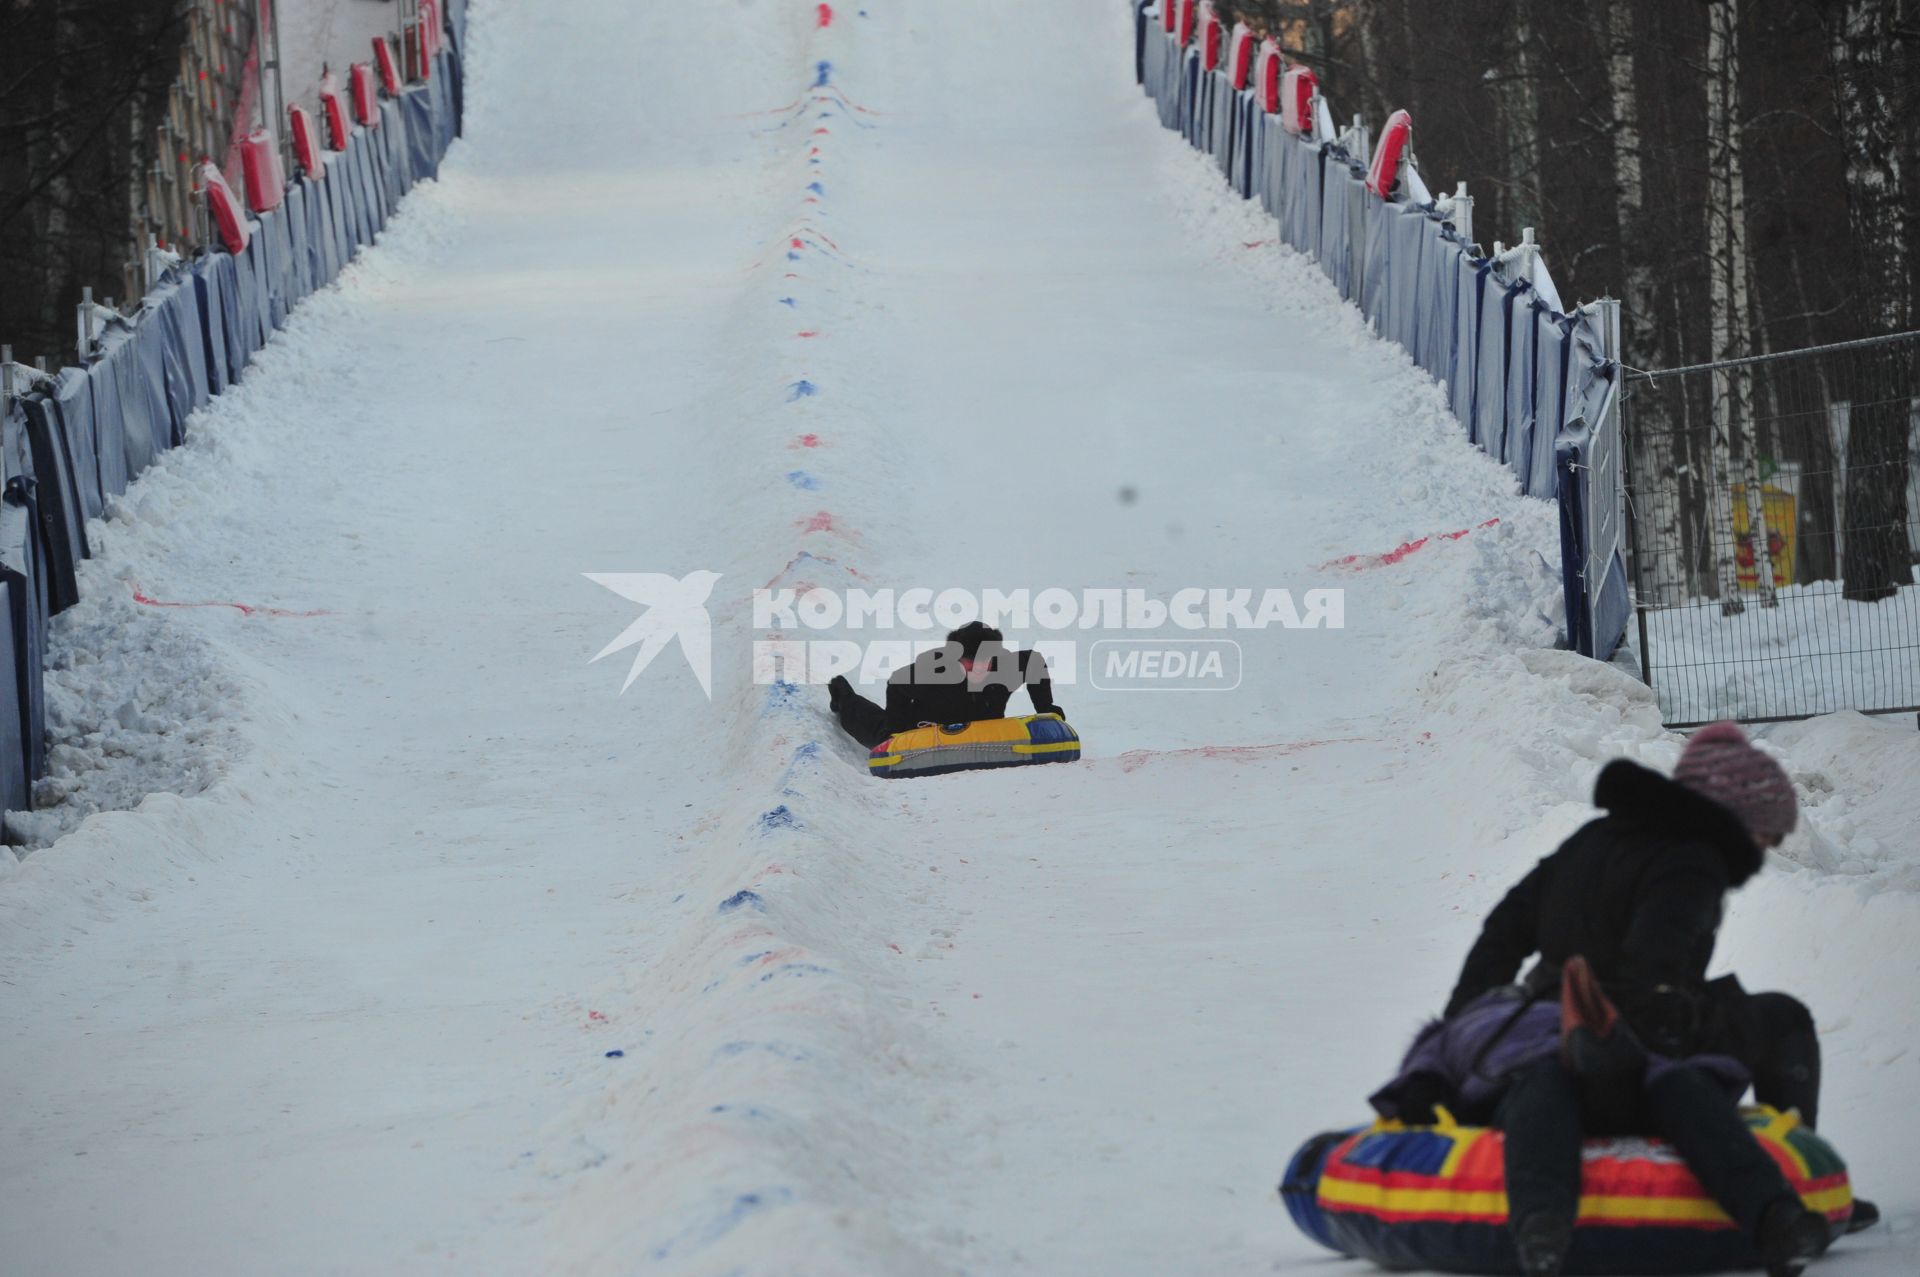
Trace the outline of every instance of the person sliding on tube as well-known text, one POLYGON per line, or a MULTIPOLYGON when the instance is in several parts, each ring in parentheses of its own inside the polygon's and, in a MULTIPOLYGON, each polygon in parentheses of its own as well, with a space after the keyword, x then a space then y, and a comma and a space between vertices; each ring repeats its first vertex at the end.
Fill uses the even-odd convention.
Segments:
MULTIPOLYGON (((1735 1105, 1750 1070, 1726 1055, 1731 1035, 1710 1012, 1716 1002, 1749 1015, 1738 993, 1705 980, 1727 894, 1754 876, 1797 819, 1797 801, 1786 772, 1728 722, 1703 729, 1690 740, 1671 779, 1622 759, 1605 767, 1593 799, 1607 814, 1585 825, 1522 879, 1490 914, 1464 965, 1444 1018, 1424 1031, 1407 1054, 1398 1078, 1370 1098, 1382 1115, 1421 1124, 1443 1103, 1465 1120, 1489 1121, 1505 1131, 1506 1189, 1519 1269, 1527 1277, 1558 1277, 1571 1246, 1581 1187, 1581 1144, 1584 1134, 1656 1133, 1675 1147, 1707 1190, 1754 1242, 1770 1277, 1792 1277, 1830 1241, 1825 1219, 1805 1207, 1771 1158, 1751 1139, 1735 1105), (1509 983, 1534 953, 1540 960, 1518 986, 1509 983)), ((1755 1059, 1761 1102, 1811 1103, 1818 1075, 1779 1057, 1783 1042, 1755 1059)))
POLYGON ((1064 714, 1053 697, 1049 674, 1043 657, 1036 651, 1009 652, 1000 631, 977 621, 951 632, 942 646, 929 651, 893 673, 888 682, 885 709, 859 694, 843 675, 829 681, 830 708, 849 735, 870 749, 891 735, 928 722, 941 725, 1003 718, 1014 689, 1026 685, 1036 713, 1064 714))

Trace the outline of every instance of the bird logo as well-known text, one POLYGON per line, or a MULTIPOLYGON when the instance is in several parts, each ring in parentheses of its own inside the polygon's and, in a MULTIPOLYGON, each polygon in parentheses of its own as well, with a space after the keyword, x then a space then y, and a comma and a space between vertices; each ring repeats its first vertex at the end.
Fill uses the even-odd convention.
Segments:
POLYGON ((641 615, 590 660, 590 664, 633 645, 638 647, 620 693, 625 692, 669 642, 676 639, 704 693, 711 700, 711 622, 705 605, 721 574, 700 569, 678 579, 665 573, 583 573, 588 579, 647 609, 641 615))

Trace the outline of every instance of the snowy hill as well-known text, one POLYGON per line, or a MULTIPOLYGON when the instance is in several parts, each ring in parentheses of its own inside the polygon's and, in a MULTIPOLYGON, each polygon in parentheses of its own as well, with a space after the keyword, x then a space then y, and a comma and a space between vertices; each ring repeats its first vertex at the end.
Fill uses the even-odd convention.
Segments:
MULTIPOLYGON (((1505 885, 1586 818, 1593 775, 1612 756, 1670 766, 1679 748, 1644 688, 1620 671, 1557 650, 1556 514, 1460 437, 1442 394, 1157 120, 1131 80, 1131 27, 1113 0, 545 6, 492 0, 473 9, 465 139, 340 285, 317 296, 118 507, 60 635, 76 748, 130 759, 77 784, 171 788, 0 869, 0 1253, 17 1273, 1278 1273, 1323 1267, 1272 1192, 1286 1157, 1306 1134, 1359 1119, 1505 885), (1087 748, 1082 764, 883 784, 827 716, 825 690, 754 681, 754 589, 1345 590, 1344 628, 1245 630, 1235 691, 1165 695, 1057 689, 1087 748), (629 656, 589 662, 639 610, 582 574, 714 572, 712 699, 670 648, 621 696, 629 656)), ((1900 1126, 1920 1085, 1915 1016, 1920 980, 1920 742, 1910 725, 1840 716, 1764 731, 1800 784, 1808 823, 1733 904, 1720 959, 1755 987, 1789 987, 1815 1007, 1828 1051, 1827 1133, 1890 1219, 1813 1270, 1886 1277, 1920 1269, 1920 1144, 1900 1126)))

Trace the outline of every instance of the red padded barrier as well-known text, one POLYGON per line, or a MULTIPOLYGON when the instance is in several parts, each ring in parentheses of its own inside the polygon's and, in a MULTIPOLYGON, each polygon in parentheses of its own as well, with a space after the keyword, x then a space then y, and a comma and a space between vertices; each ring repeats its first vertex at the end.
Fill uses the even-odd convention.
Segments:
POLYGON ((197 170, 200 189, 205 193, 210 215, 228 252, 236 256, 244 253, 250 240, 250 223, 238 197, 227 183, 217 166, 210 161, 202 161, 197 170))
POLYGON ((1367 187, 1383 199, 1390 199, 1398 182, 1410 145, 1411 128, 1409 112, 1401 108, 1390 115, 1383 129, 1371 163, 1367 187))
POLYGON ((285 179, 276 138, 265 129, 257 129, 242 138, 239 145, 243 176, 250 209, 256 213, 267 213, 279 207, 284 199, 285 179))

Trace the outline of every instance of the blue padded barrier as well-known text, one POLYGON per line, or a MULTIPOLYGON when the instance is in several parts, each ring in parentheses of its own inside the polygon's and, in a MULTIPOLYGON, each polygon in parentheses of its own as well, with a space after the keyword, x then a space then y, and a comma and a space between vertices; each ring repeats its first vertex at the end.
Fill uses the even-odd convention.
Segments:
MULTIPOLYGON (((13 677, 0 676, 0 800, 7 810, 25 810, 31 808, 32 778, 26 742, 32 732, 29 703, 24 698, 27 661, 15 642, 13 624, 0 624, 0 668, 12 671, 13 677)), ((0 566, 0 614, 11 619, 16 589, 15 579, 0 566)), ((0 555, 4 554, 5 537, 11 530, 4 509, 0 507, 0 555)))
POLYGON ((35 482, 39 533, 46 550, 48 607, 55 614, 78 601, 77 565, 89 555, 84 514, 70 449, 57 401, 42 395, 22 400, 23 429, 35 482))
MULTIPOLYGON (((14 658, 13 680, 16 690, 21 751, 18 768, 27 783, 45 773, 45 711, 43 665, 48 626, 48 617, 40 542, 35 534, 32 483, 28 476, 16 475, 8 479, 0 499, 0 581, 6 585, 8 626, 14 658)), ((8 417, 8 429, 17 428, 17 417, 8 417)), ((10 759, 7 771, 16 770, 10 759)))
POLYGON ((77 368, 65 368, 57 378, 51 399, 68 451, 77 514, 84 528, 84 520, 101 517, 105 507, 98 462, 91 382, 85 371, 77 368))

